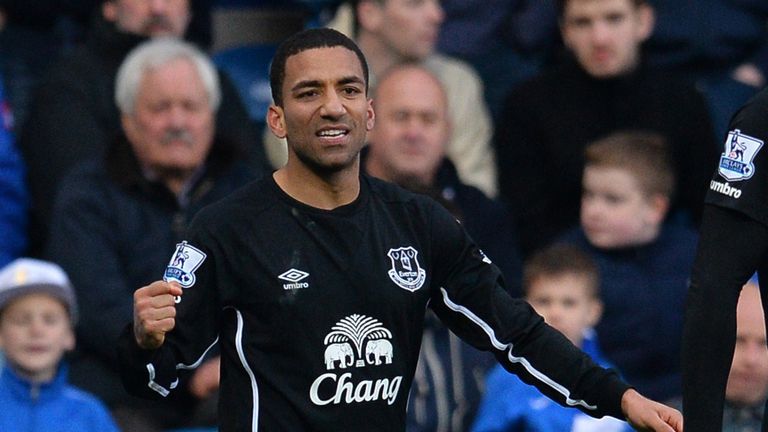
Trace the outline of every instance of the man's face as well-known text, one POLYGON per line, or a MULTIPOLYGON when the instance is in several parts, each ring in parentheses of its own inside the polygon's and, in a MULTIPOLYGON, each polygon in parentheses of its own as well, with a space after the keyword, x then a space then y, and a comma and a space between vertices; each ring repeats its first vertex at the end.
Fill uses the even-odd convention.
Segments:
POLYGON ((653 14, 649 6, 636 6, 632 0, 569 0, 565 6, 561 24, 561 31, 565 45, 572 50, 581 66, 592 76, 598 78, 607 78, 622 75, 634 69, 639 62, 640 45, 650 35, 653 25, 653 14))
POLYGON ((388 48, 397 55, 406 59, 415 60, 422 60, 432 53, 437 42, 440 27, 445 16, 438 0, 371 0, 365 9, 369 15, 370 31, 381 39, 388 48))
POLYGON ((315 172, 331 173, 350 167, 358 161, 359 152, 365 142, 367 132, 373 127, 374 114, 371 102, 367 97, 363 69, 357 56, 347 48, 337 46, 329 48, 318 48, 305 50, 286 59, 285 76, 282 89, 283 107, 271 106, 267 116, 268 124, 275 135, 288 140, 289 164, 297 162, 315 172))
POLYGON ((737 319, 736 342, 732 365, 726 390, 726 399, 738 405, 753 406, 763 403, 768 393, 768 349, 766 345, 766 334, 765 321, 761 304, 759 291, 756 285, 749 284, 742 290, 737 309, 737 319))
POLYGON ((109 21, 114 22, 118 29, 125 32, 148 37, 168 36, 181 38, 184 34, 190 21, 189 0, 111 0, 103 4, 102 11, 104 17, 109 21))
POLYGON ((409 183, 414 181, 423 187, 431 184, 444 156, 450 128, 447 110, 447 102, 443 91, 436 79, 423 70, 416 68, 410 68, 397 71, 387 76, 378 86, 374 103, 377 114, 377 123, 369 135, 369 163, 377 166, 380 172, 373 174, 398 183, 409 183))
POLYGON ((133 113, 124 113, 122 117, 124 131, 138 159, 143 166, 157 173, 187 173, 195 170, 203 164, 211 148, 214 132, 214 113, 209 104, 209 97, 195 67, 187 59, 177 59, 157 68, 146 71, 140 83, 134 107, 133 113))
POLYGON ((74 338, 67 310, 61 302, 47 294, 35 293, 21 296, 7 304, 0 318, 0 344, 10 364, 22 375, 37 382, 49 381, 55 374, 60 360, 65 352, 74 349, 74 338))

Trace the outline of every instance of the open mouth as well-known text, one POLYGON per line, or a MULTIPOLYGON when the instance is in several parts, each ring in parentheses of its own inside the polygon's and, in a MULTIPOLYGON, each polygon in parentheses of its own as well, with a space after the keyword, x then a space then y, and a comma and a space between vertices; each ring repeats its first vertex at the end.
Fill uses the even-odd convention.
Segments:
POLYGON ((346 139, 350 132, 347 128, 327 128, 317 132, 316 135, 318 137, 324 142, 331 145, 343 143, 346 139))
POLYGON ((322 130, 317 133, 317 136, 321 137, 332 138, 336 138, 348 135, 349 131, 348 130, 340 129, 328 129, 326 130, 322 130))

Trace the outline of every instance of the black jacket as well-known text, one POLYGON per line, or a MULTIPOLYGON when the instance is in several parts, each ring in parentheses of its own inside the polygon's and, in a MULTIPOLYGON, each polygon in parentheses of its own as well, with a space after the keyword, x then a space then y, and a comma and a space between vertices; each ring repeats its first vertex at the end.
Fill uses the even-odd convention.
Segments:
POLYGON ((119 346, 124 385, 137 394, 160 399, 173 391, 176 376, 196 367, 202 354, 217 341, 221 350, 220 431, 402 431, 405 427, 405 408, 419 350, 426 306, 430 307, 451 330, 477 348, 493 352, 499 362, 555 400, 573 405, 594 416, 611 415, 621 417, 620 399, 627 387, 614 373, 600 368, 550 326, 524 301, 511 298, 504 290, 499 271, 482 253, 451 214, 434 201, 364 175, 357 200, 332 210, 315 209, 291 198, 280 189, 271 176, 263 178, 200 212, 191 226, 189 236, 169 257, 165 280, 177 280, 185 290, 177 309, 176 326, 158 351, 141 351, 127 325, 119 346))

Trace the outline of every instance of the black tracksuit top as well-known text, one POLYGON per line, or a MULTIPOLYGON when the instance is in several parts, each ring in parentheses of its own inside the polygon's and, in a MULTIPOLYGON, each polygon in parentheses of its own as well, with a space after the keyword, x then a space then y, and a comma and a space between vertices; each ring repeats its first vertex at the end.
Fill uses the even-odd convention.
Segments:
MULTIPOLYGON (((693 267, 687 304, 682 352, 684 417, 686 430, 698 432, 721 432, 725 390, 735 345, 736 325, 736 307, 742 287, 756 271, 759 273, 763 308, 766 309, 768 294, 766 279, 768 275, 768 147, 768 87, 755 96, 732 117, 729 127, 729 131, 722 141, 721 154, 707 193, 697 257, 693 267)), ((762 431, 768 431, 768 417, 763 422, 762 431)))
POLYGON ((450 329, 472 345, 493 353, 505 366, 559 402, 574 406, 594 416, 611 415, 621 417, 620 397, 628 387, 613 372, 602 369, 545 323, 526 302, 511 298, 505 292, 499 271, 471 240, 457 221, 435 201, 363 175, 359 197, 351 204, 329 211, 309 207, 285 195, 270 176, 254 183, 202 211, 193 222, 187 241, 177 246, 166 271, 166 278, 180 281, 184 289, 174 330, 167 335, 165 344, 157 351, 141 351, 126 330, 120 344, 124 380, 132 392, 157 397, 176 388, 177 373, 196 367, 206 350, 217 340, 222 354, 219 424, 222 431, 404 431, 407 399, 419 352, 425 309, 430 306, 450 329))

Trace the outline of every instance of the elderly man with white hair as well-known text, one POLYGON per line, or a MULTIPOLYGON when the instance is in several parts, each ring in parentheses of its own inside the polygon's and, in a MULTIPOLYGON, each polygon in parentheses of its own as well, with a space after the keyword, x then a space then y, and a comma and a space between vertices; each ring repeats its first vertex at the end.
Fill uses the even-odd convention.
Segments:
POLYGON ((189 390, 160 403, 148 403, 128 396, 120 383, 116 368, 115 340, 132 317, 132 296, 134 287, 146 284, 162 275, 166 251, 174 247, 188 223, 200 208, 221 198, 253 178, 253 174, 231 143, 216 139, 214 120, 221 98, 216 71, 206 55, 187 43, 171 39, 154 39, 139 46, 126 58, 117 75, 114 99, 121 112, 122 135, 110 146, 104 159, 83 163, 65 178, 55 203, 47 255, 66 270, 76 288, 82 313, 77 330, 80 347, 71 375, 74 383, 98 395, 107 402, 124 430, 150 431, 183 426, 199 426, 195 419, 197 402, 211 400, 218 386, 218 357, 199 367, 188 383, 179 383, 189 390))

